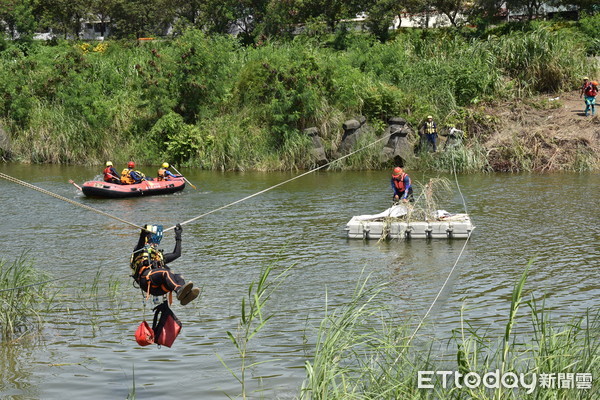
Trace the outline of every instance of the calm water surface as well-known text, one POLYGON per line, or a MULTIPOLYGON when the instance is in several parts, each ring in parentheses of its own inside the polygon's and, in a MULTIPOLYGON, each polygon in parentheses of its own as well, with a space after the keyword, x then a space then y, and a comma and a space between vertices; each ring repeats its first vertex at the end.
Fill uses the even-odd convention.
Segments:
MULTIPOLYGON (((343 228, 352 215, 378 213, 390 205, 389 173, 385 172, 316 173, 184 226, 182 257, 170 266, 202 287, 201 299, 184 308, 177 304, 172 307, 185 326, 172 348, 138 347, 132 335, 143 316, 150 320, 149 304, 144 309, 142 293, 130 285, 128 257, 139 233, 129 226, 12 183, 0 181, 2 259, 12 261, 24 252, 53 277, 65 277, 56 285, 61 287, 41 338, 32 343, 1 346, 0 397, 15 399, 63 399, 67 393, 72 399, 126 399, 135 381, 136 399, 222 399, 239 394, 239 386, 218 359, 220 355, 235 371, 238 363, 225 331, 235 331, 239 319, 241 299, 263 266, 271 264, 279 268, 293 266, 288 277, 266 307, 275 315, 250 346, 254 361, 267 361, 251 371, 251 389, 266 389, 252 397, 290 399, 297 395, 304 376, 303 366, 312 351, 315 329, 323 316, 327 295, 330 307, 347 302, 362 274, 371 274, 373 280, 391 282, 385 298, 401 316, 416 319, 425 313, 463 248, 464 240, 367 242, 345 239, 343 228), (93 288, 96 266, 102 273, 97 293, 93 288), (110 285, 119 285, 116 300, 106 294, 110 285)), ((534 260, 526 288, 529 296, 543 297, 556 320, 564 320, 598 307, 600 252, 600 177, 596 174, 509 175, 503 174, 459 175, 458 181, 476 228, 449 283, 423 329, 424 338, 446 339, 458 325, 461 307, 465 307, 465 317, 475 325, 500 331, 508 313, 512 288, 530 258, 534 260)), ((84 198, 67 179, 81 183, 99 173, 99 169, 63 166, 0 165, 0 171, 140 225, 147 223, 163 224, 169 227, 293 177, 287 173, 223 173, 187 170, 188 177, 199 188, 171 195, 139 199, 105 200, 84 198)), ((452 212, 465 211, 457 190, 441 207, 452 212)), ((175 244, 171 231, 163 239, 164 248, 169 252, 175 244)), ((431 175, 416 172, 411 178, 424 183, 431 175)))

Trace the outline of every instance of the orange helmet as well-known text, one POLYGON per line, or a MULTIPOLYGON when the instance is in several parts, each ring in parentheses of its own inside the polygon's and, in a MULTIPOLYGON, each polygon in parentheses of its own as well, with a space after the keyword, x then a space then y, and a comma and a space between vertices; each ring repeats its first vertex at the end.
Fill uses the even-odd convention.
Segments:
POLYGON ((403 173, 403 169, 399 167, 395 167, 392 174, 393 177, 397 177, 401 174, 403 173))
POLYGON ((135 168, 135 163, 133 161, 129 161, 131 162, 128 162, 127 167, 130 168, 135 168))

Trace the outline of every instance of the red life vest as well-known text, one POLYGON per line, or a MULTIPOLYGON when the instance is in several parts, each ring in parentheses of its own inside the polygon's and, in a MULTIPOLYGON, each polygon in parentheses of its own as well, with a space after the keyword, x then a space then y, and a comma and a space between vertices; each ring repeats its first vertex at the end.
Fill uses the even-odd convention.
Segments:
POLYGON ((406 173, 402 173, 397 177, 392 177, 393 179, 394 184, 397 190, 402 193, 403 192, 407 189, 405 188, 404 183, 404 179, 407 175, 406 173))
POLYGON ((110 182, 114 179, 118 179, 118 177, 114 175, 111 171, 111 166, 107 166, 104 170, 103 172, 104 176, 104 181, 109 182, 110 182))
POLYGON ((593 82, 587 82, 589 83, 585 86, 584 87, 584 92, 586 96, 590 97, 594 97, 597 95, 598 91, 598 89, 596 85, 595 86, 593 82))

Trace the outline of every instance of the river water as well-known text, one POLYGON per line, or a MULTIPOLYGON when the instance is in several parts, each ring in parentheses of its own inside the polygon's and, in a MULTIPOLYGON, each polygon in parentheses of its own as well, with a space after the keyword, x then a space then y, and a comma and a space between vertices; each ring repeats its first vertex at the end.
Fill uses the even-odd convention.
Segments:
MULTIPOLYGON (((456 177, 466 203, 457 190, 439 205, 450 212, 464 212, 465 205, 476 227, 471 240, 431 240, 393 241, 381 243, 345 239, 343 228, 352 215, 380 213, 390 205, 389 171, 317 172, 184 226, 182 256, 170 267, 203 288, 201 298, 187 306, 172 305, 184 327, 172 348, 139 347, 132 336, 143 316, 151 320, 150 303, 144 309, 142 293, 130 284, 128 259, 139 233, 132 227, 4 180, 0 181, 2 259, 11 262, 23 253, 58 280, 47 290, 59 289, 40 338, 2 345, 3 370, 0 382, 0 397, 15 399, 61 399, 67 394, 76 399, 125 399, 135 385, 136 399, 222 399, 240 394, 240 386, 218 359, 222 358, 234 371, 240 371, 235 349, 225 332, 235 332, 240 317, 241 301, 252 281, 258 279, 261 268, 270 264, 277 272, 291 266, 288 276, 266 305, 266 312, 275 315, 250 343, 251 361, 265 361, 250 371, 248 382, 254 398, 295 398, 305 376, 303 367, 311 352, 316 330, 327 304, 331 307, 348 302, 357 283, 368 273, 375 282, 390 282, 385 299, 401 315, 417 320, 427 310, 458 258, 456 269, 423 328, 429 338, 445 339, 459 326, 461 307, 472 324, 500 332, 507 318, 512 289, 530 259, 534 259, 526 286, 527 296, 545 297, 545 306, 559 322, 598 307, 600 295, 600 215, 600 176, 596 174, 471 174, 456 177), (101 279, 93 284, 99 269, 101 279)), ((85 167, 1 164, 2 172, 139 225, 150 223, 171 226, 264 189, 292 177, 293 173, 244 173, 185 171, 198 190, 188 187, 178 194, 135 199, 107 200, 84 198, 67 179, 82 183, 100 171, 85 167)), ((438 175, 415 172, 410 177, 421 184, 438 175)), ((162 241, 165 249, 170 252, 175 242, 171 230, 162 241)), ((456 190, 454 177, 447 176, 456 190)))

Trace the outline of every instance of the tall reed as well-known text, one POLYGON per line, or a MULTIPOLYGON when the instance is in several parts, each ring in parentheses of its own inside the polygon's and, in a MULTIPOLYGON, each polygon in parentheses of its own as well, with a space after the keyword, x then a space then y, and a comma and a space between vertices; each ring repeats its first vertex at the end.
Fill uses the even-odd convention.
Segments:
POLYGON ((249 347, 250 340, 261 331, 273 315, 266 312, 265 308, 273 293, 277 288, 283 282, 290 267, 281 272, 275 277, 271 279, 270 275, 273 270, 273 265, 268 265, 262 268, 258 280, 252 281, 248 288, 247 296, 242 298, 240 312, 240 317, 237 330, 235 334, 230 331, 225 332, 234 345, 237 351, 240 363, 239 372, 234 371, 222 357, 218 355, 221 362, 239 383, 241 387, 241 396, 244 400, 248 397, 247 380, 247 372, 252 368, 262 363, 261 361, 249 363, 250 348, 249 347))
POLYGON ((0 260, 0 328, 1 340, 6 341, 40 328, 43 322, 42 315, 43 311, 49 307, 53 294, 46 291, 48 284, 31 285, 47 279, 48 274, 34 267, 34 261, 27 258, 26 254, 22 254, 18 259, 10 263, 3 259, 0 260))
POLYGON ((525 284, 528 273, 528 266, 514 288, 503 334, 497 337, 493 330, 482 333, 461 316, 461 323, 447 344, 432 342, 426 335, 420 334, 409 344, 408 333, 412 330, 410 321, 400 319, 382 302, 381 295, 385 292, 377 288, 369 289, 363 284, 348 304, 328 314, 319 328, 314 354, 306 364, 306 378, 302 386, 301 399, 478 399, 485 400, 596 399, 600 393, 600 385, 594 380, 588 389, 579 383, 575 386, 574 376, 586 374, 595 380, 600 372, 600 314, 588 314, 558 324, 551 322, 549 311, 539 308, 534 300, 523 301, 525 284), (493 371, 510 374, 523 374, 530 383, 533 375, 554 374, 555 384, 559 373, 572 380, 573 388, 557 387, 553 389, 543 387, 538 379, 531 392, 526 387, 514 388, 466 385, 474 373, 482 376, 493 371), (455 379, 449 378, 447 387, 442 387, 440 380, 433 379, 433 388, 418 388, 418 371, 451 371, 462 374, 455 379), (514 328, 524 317, 518 307, 528 305, 530 328, 514 328), (456 355, 453 361, 443 354, 448 350, 456 355))

